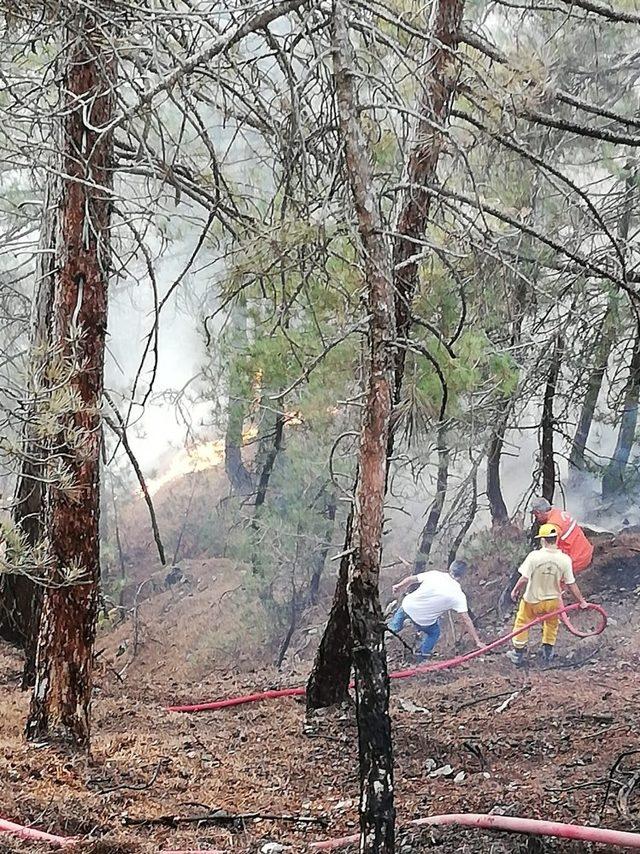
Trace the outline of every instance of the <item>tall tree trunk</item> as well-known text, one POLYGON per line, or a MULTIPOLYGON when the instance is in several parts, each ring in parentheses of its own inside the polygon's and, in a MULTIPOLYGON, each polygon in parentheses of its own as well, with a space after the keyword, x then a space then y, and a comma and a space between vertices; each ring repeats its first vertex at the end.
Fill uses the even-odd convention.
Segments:
MULTIPOLYGON (((614 327, 612 320, 612 305, 610 300, 596 340, 596 350, 592 369, 588 379, 586 392, 583 402, 570 454, 570 473, 575 475, 585 470, 586 466, 585 453, 589 435, 613 343, 614 327)), ((636 169, 634 160, 630 159, 626 165, 626 176, 618 226, 618 234, 620 245, 622 276, 626 277, 626 260, 628 253, 628 239, 632 215, 637 193, 636 169)), ((612 472, 613 480, 618 476, 612 472)))
MULTIPOLYGON (((30 547, 34 547, 41 541, 43 532, 44 500, 45 488, 42 480, 43 468, 41 456, 37 456, 36 443, 30 441, 27 445, 27 453, 30 459, 24 461, 15 495, 14 522, 24 534, 26 544, 30 547)), ((22 690, 34 686, 37 642, 43 594, 42 586, 26 575, 17 575, 13 577, 12 592, 18 597, 14 599, 20 645, 23 646, 25 655, 22 680, 22 690)))
POLYGON ((505 434, 510 412, 499 418, 496 427, 493 432, 488 446, 487 463, 487 495, 492 523, 492 527, 498 527, 507 523, 509 519, 508 511, 503 497, 501 481, 500 466, 505 434))
MULTIPOLYGON (((506 432, 516 400, 517 391, 508 396, 503 396, 497 400, 498 413, 488 446, 486 488, 493 528, 504 526, 509 520, 509 513, 503 496, 500 467, 506 432)), ((512 352, 521 344, 522 326, 530 297, 528 287, 520 278, 509 293, 511 304, 511 317, 509 347, 512 352)), ((536 202, 532 199, 532 205, 536 202)))
POLYGON ((243 400, 230 398, 227 409, 227 424, 225 434, 225 471, 234 493, 240 495, 249 495, 253 489, 252 477, 244 463, 242 455, 244 422, 246 414, 246 406, 243 400))
POLYGON ((317 601, 321 579, 323 574, 334 530, 337 508, 336 495, 332 492, 327 492, 325 496, 324 516, 327 521, 326 527, 324 533, 324 541, 313 556, 312 571, 306 603, 308 605, 314 605, 317 601))
POLYGON ((351 669, 353 643, 350 624, 347 596, 347 589, 349 565, 349 554, 351 549, 353 520, 353 505, 351 505, 347 519, 345 533, 345 543, 347 547, 340 561, 338 577, 327 624, 319 645, 306 689, 306 701, 308 710, 327 707, 346 700, 351 669))
MULTIPOLYGON (((441 128, 447 125, 457 84, 456 54, 465 0, 435 0, 430 19, 430 39, 425 60, 426 73, 422 85, 423 94, 415 136, 406 167, 407 189, 403 195, 396 225, 397 237, 393 245, 394 303, 396 334, 399 344, 394 355, 394 405, 399 403, 406 359, 406 342, 411 326, 411 307, 419 279, 418 261, 413 257, 418 251, 419 241, 424 238, 432 196, 427 188, 436 178, 438 159, 444 140, 441 128)), ((318 650, 309 683, 315 689, 318 684, 328 685, 333 673, 342 673, 343 682, 325 694, 316 690, 312 691, 313 702, 308 702, 310 708, 324 696, 345 699, 347 695, 351 659, 336 664, 336 656, 350 654, 351 645, 343 642, 345 629, 335 626, 334 621, 345 618, 345 612, 341 605, 346 599, 346 590, 336 590, 324 637, 318 650), (341 646, 333 648, 328 637, 334 637, 341 642, 341 646)), ((390 431, 387 449, 387 465, 393 455, 394 437, 390 431)), ((351 551, 352 542, 349 535, 345 538, 344 553, 351 551)), ((346 575, 340 571, 337 584, 346 583, 346 575)), ((353 524, 347 524, 347 534, 352 530, 353 524)))
MULTIPOLYGON (((34 679, 35 654, 42 594, 42 588, 30 574, 18 573, 0 576, 0 636, 23 649, 25 654, 22 685, 23 689, 33 686, 34 679)), ((13 520, 15 525, 22 533, 26 547, 32 547, 41 541, 43 530, 43 503, 44 489, 42 460, 38 444, 25 437, 23 445, 25 454, 16 488, 14 499, 13 520)))
POLYGON ((541 458, 542 480, 542 496, 553 504, 556 480, 556 475, 554 449, 554 434, 555 430, 554 403, 558 378, 564 349, 562 339, 558 336, 555 342, 545 388, 541 426, 541 458))
MULTIPOLYGON (((34 429, 38 397, 41 393, 38 377, 50 356, 50 331, 53 296, 53 275, 55 264, 52 251, 55 241, 57 214, 55 206, 57 179, 52 179, 44 194, 43 216, 36 269, 37 289, 33 307, 30 349, 31 353, 32 376, 22 444, 24 456, 16 485, 12 516, 14 525, 22 533, 26 547, 32 548, 42 540, 44 530, 45 456, 43 442, 34 429)), ((25 655, 22 686, 24 690, 33 685, 35 678, 35 661, 39 621, 42 599, 42 587, 30 575, 15 573, 0 576, 0 636, 24 649, 25 655)))
POLYGON ((421 533, 419 549, 415 564, 415 573, 423 572, 426 567, 427 561, 436 536, 447 493, 449 470, 449 450, 447 442, 447 431, 445 425, 441 424, 438 429, 438 467, 435 497, 430 507, 425 525, 421 533))
POLYGON ((352 552, 348 555, 348 603, 353 641, 360 770, 360 853, 369 854, 393 854, 395 847, 395 821, 391 727, 388 708, 389 694, 383 616, 379 598, 379 576, 381 561, 387 467, 387 451, 394 394, 393 349, 395 342, 395 327, 391 257, 383 232, 381 213, 373 191, 371 153, 360 124, 355 84, 355 54, 349 39, 345 8, 342 0, 334 0, 332 25, 334 73, 340 130, 344 145, 346 174, 353 198, 362 248, 369 317, 369 354, 367 362, 366 401, 363 414, 358 457, 359 473, 355 491, 352 552))
POLYGON ((276 412, 271 435, 261 442, 260 465, 254 505, 254 516, 259 515, 260 509, 265 502, 271 476, 277 459, 284 446, 285 413, 282 409, 276 412))
POLYGON ((259 457, 259 472, 255 494, 253 516, 251 523, 251 535, 253 543, 251 561, 253 573, 261 578, 263 574, 263 566, 261 558, 262 548, 260 541, 260 519, 264 510, 269 485, 277 459, 284 446, 285 413, 280 409, 276 414, 273 423, 273 433, 261 442, 259 457))
POLYGON ((569 461, 570 465, 570 476, 586 470, 586 458, 585 453, 589 435, 606 370, 612 346, 612 340, 610 326, 610 313, 608 309, 598 336, 596 350, 593 365, 588 378, 586 390, 571 448, 569 461))
POLYGON ((449 565, 456 559, 458 550, 465 538, 474 521, 478 508, 478 464, 473 466, 470 478, 471 486, 471 495, 465 520, 454 538, 453 538, 448 556, 448 561, 449 565))
MULTIPOLYGON (((458 80, 459 69, 456 55, 464 8, 464 0, 434 0, 429 25, 430 37, 424 64, 425 74, 421 82, 422 96, 414 139, 405 169, 405 181, 407 188, 403 194, 396 224, 393 251, 395 313, 397 336, 401 342, 407 338, 412 324, 411 315, 413 300, 419 284, 419 265, 420 243, 424 238, 428 224, 432 195, 428 187, 436 178, 438 161, 445 139, 442 128, 447 125, 458 80)), ((395 385, 397 395, 402 385, 407 348, 400 346, 397 351, 395 362, 395 385)))
MULTIPOLYGON (((232 367, 229 383, 229 392, 227 410, 227 422, 225 434, 225 471, 234 493, 241 495, 249 495, 253 489, 253 484, 251 475, 246 467, 242 456, 244 424, 247 412, 247 402, 242 396, 236 397, 237 390, 236 386, 242 388, 244 384, 243 379, 232 367)), ((246 307, 243 297, 232 308, 230 322, 232 333, 232 345, 240 351, 247 346, 247 327, 246 307)))
POLYGON ((616 445, 612 458, 605 471, 602 483, 602 493, 604 499, 609 499, 620 493, 624 487, 624 476, 634 443, 638 417, 638 408, 640 397, 640 324, 639 324, 634 343, 627 382, 625 390, 624 402, 616 445))
POLYGON ((126 581, 126 564, 125 555, 120 532, 119 516, 117 503, 115 494, 114 481, 112 476, 110 484, 114 518, 114 531, 120 572, 119 574, 118 587, 119 591, 118 598, 118 605, 124 606, 124 597, 126 581))
POLYGON ((46 502, 46 532, 50 542, 51 575, 43 600, 36 664, 36 679, 26 729, 28 738, 50 740, 89 747, 93 649, 99 585, 99 531, 100 421, 107 314, 107 285, 109 272, 113 134, 98 129, 108 126, 113 117, 115 72, 115 57, 105 38, 106 20, 95 20, 99 12, 79 10, 64 31, 65 61, 61 83, 63 108, 60 112, 62 193, 58 201, 58 225, 51 342, 58 355, 56 361, 60 374, 67 377, 68 406, 59 414, 54 456, 49 463, 52 474, 64 468, 64 479, 51 483, 46 502))

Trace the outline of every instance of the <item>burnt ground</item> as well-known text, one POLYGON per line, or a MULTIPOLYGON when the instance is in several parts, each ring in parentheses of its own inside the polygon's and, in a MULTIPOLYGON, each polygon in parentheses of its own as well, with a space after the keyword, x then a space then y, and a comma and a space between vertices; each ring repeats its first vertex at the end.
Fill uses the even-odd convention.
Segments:
MULTIPOLYGON (((64 835, 89 835, 94 841, 77 848, 97 854, 188 849, 258 852, 266 842, 278 842, 291 852, 305 852, 307 842, 355 832, 357 823, 357 744, 353 708, 330 710, 306 722, 303 703, 288 699, 191 716, 165 712, 165 704, 219 698, 275 686, 301 684, 309 665, 304 655, 285 674, 263 665, 257 648, 251 672, 251 636, 247 636, 241 659, 220 648, 208 663, 197 642, 229 612, 219 604, 229 585, 223 567, 202 563, 201 574, 213 573, 214 583, 191 589, 158 593, 141 608, 140 648, 132 659, 130 623, 102 635, 91 760, 67 757, 46 746, 25 745, 21 732, 29 699, 19 691, 20 658, 7 647, 0 648, 0 789, 1 817, 64 835), (324 824, 253 818, 223 826, 132 826, 128 823, 165 816, 201 814, 215 810, 320 818, 324 824)), ((590 572, 579 580, 588 595, 606 606, 613 622, 601 638, 579 641, 561 631, 558 660, 552 668, 513 669, 502 653, 484 657, 457 669, 393 684, 391 706, 395 744, 397 806, 400 825, 413 818, 447 812, 496 812, 640 831, 640 682, 637 675, 640 658, 640 566, 637 537, 603 548, 590 572), (450 771, 432 774, 448 764, 450 771)), ((401 831, 399 852, 482 852, 589 851, 589 846, 459 830, 401 831)), ((481 630, 488 639, 504 632, 511 622, 489 606, 495 599, 495 585, 489 595, 486 567, 480 569, 475 596, 480 611, 487 612, 481 630)), ((37 851, 39 847, 2 838, 0 852, 37 851)), ((389 643, 392 667, 405 655, 394 638, 389 643)), ((451 657, 454 639, 445 632, 439 657, 451 657)))

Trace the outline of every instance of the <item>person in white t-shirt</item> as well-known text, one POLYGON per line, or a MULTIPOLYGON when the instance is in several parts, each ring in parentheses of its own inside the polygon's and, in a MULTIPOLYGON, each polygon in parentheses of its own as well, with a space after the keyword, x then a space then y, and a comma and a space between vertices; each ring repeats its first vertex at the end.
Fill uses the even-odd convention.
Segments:
POLYGON ((467 569, 467 564, 461 560, 456 560, 450 565, 448 573, 434 570, 407 577, 392 587, 394 595, 418 583, 418 588, 406 595, 389 623, 389 628, 396 633, 401 630, 407 619, 411 621, 423 637, 418 656, 423 660, 431 654, 440 636, 439 618, 446 612, 452 610, 459 614, 464 625, 479 649, 484 646, 468 613, 467 598, 460 585, 459 580, 467 569))

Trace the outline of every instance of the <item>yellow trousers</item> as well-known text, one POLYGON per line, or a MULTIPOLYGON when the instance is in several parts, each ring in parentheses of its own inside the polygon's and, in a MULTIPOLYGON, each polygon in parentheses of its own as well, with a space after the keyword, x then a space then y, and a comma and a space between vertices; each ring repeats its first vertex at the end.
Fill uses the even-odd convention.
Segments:
MULTIPOLYGON (((521 598, 514 625, 514 631, 531 622, 536 618, 557 610, 562 607, 561 599, 557 598, 530 604, 521 598)), ((559 623, 559 617, 557 616, 542 623, 542 640, 543 644, 555 645, 557 639, 559 623)), ((529 632, 527 630, 513 638, 513 644, 516 649, 522 649, 527 645, 529 632)))

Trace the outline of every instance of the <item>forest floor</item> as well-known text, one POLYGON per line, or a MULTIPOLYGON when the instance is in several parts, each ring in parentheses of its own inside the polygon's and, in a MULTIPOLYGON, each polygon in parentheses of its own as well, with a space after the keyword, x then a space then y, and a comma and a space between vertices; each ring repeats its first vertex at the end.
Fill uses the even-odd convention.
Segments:
MULTIPOLYGON (((10 648, 0 646, 0 817, 62 835, 91 837, 77 849, 94 854, 216 849, 227 852, 260 852, 269 841, 281 844, 284 851, 305 852, 308 842, 355 833, 357 826, 357 741, 353 707, 325 711, 307 722, 303 702, 286 699, 191 715, 166 712, 166 704, 221 698, 271 687, 304 684, 309 656, 284 672, 250 663, 251 636, 246 639, 243 656, 227 668, 219 662, 216 671, 192 653, 228 586, 222 562, 215 582, 199 595, 170 589, 149 600, 139 652, 131 659, 123 626, 102 638, 102 668, 95 693, 92 759, 71 758, 45 745, 27 745, 21 736, 29 698, 19 691, 20 659, 10 648), (195 816, 221 809, 233 815, 254 813, 315 819, 307 822, 257 818, 207 825, 195 823, 174 827, 151 823, 163 816, 195 816)), ((454 670, 392 684, 391 695, 395 758, 395 781, 401 854, 430 850, 444 854, 459 852, 589 851, 585 844, 546 841, 537 848, 523 837, 446 829, 418 832, 402 828, 410 819, 448 812, 495 812, 640 831, 640 682, 637 675, 640 658, 640 559, 638 538, 627 537, 619 548, 603 551, 581 581, 588 595, 605 606, 613 621, 603 636, 580 641, 561 630, 557 663, 544 670, 532 656, 529 668, 516 671, 502 653, 480 658, 454 670)), ((508 631, 512 617, 487 609, 481 631, 488 640, 508 631)), ((475 579, 479 611, 496 598, 487 575, 475 579)), ((39 851, 38 846, 1 837, 0 852, 39 851)), ((404 653, 395 638, 389 642, 391 666, 398 665, 404 653)), ((453 655, 452 637, 444 635, 438 657, 453 655)))

